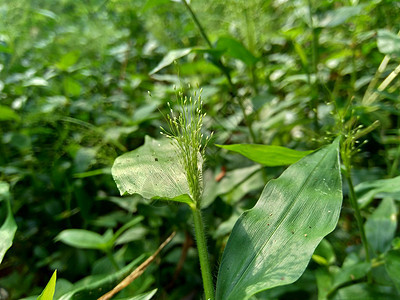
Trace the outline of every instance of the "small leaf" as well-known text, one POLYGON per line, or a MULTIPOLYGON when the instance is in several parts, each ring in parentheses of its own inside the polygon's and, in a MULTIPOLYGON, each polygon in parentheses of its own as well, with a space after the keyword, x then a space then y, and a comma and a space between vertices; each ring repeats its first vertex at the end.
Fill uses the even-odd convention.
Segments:
POLYGON ((62 56, 59 62, 57 64, 56 62, 56 67, 60 69, 60 70, 67 71, 71 66, 75 65, 79 58, 80 54, 80 52, 78 51, 71 51, 73 52, 69 52, 62 56))
POLYGON ((395 204, 392 198, 385 198, 367 220, 365 224, 365 231, 369 245, 376 254, 380 254, 385 252, 390 249, 392 239, 393 239, 396 231, 397 225, 397 209, 395 204))
POLYGON ((147 199, 153 199, 170 200, 188 203, 192 203, 184 169, 177 153, 178 149, 173 145, 169 139, 156 140, 146 136, 144 145, 133 151, 124 154, 116 159, 112 168, 112 175, 116 183, 121 195, 132 194, 136 193, 147 199))
POLYGON ((168 66, 174 62, 176 60, 188 54, 192 51, 192 48, 182 48, 184 49, 179 49, 170 51, 166 54, 159 64, 152 70, 151 70, 149 74, 151 75, 158 72, 159 71, 167 66, 168 66))
POLYGON ((216 300, 247 299, 258 292, 278 286, 289 284, 297 280, 304 271, 315 249, 325 235, 331 232, 336 226, 340 212, 342 200, 341 178, 339 164, 339 138, 332 144, 306 157, 289 167, 279 178, 268 183, 254 208, 243 213, 235 225, 223 254, 217 282, 216 300))
POLYGON ((220 38, 219 38, 216 44, 216 48, 217 50, 221 49, 226 51, 226 54, 232 57, 240 60, 244 62, 247 66, 251 66, 255 64, 258 60, 242 43, 230 37, 222 37, 220 38))
POLYGON ((6 106, 0 105, 0 121, 20 121, 20 116, 12 109, 6 106))
POLYGON ((132 297, 126 298, 119 298, 119 300, 150 300, 154 296, 157 291, 157 289, 154 289, 154 290, 138 295, 132 297))
POLYGON ((313 152, 314 151, 299 151, 284 147, 271 145, 247 144, 234 144, 230 145, 216 145, 216 146, 232 151, 239 153, 255 162, 259 163, 266 166, 283 166, 292 164, 296 162, 305 156, 313 152))
POLYGON ((56 281, 57 275, 57 271, 54 271, 54 272, 48 283, 42 293, 38 296, 37 300, 52 300, 55 292, 56 281))
POLYGON ((11 208, 10 199, 9 189, 9 185, 5 182, 0 181, 0 201, 3 200, 5 201, 7 209, 7 216, 5 221, 0 228, 0 263, 1 263, 7 250, 12 246, 12 242, 16 231, 17 230, 17 226, 13 217, 11 208))
POLYGON ((393 54, 399 56, 400 56, 400 36, 397 35, 385 29, 380 29, 382 30, 378 30, 377 44, 378 48, 379 51, 384 54, 393 54))
POLYGON ((355 191, 357 195, 358 202, 362 208, 363 207, 367 206, 373 199, 377 198, 392 197, 397 200, 400 200, 400 176, 396 177, 387 179, 382 179, 373 181, 369 181, 359 184, 355 187, 355 191))
POLYGON ((346 23, 348 19, 362 14, 365 14, 364 10, 365 6, 364 4, 359 4, 361 5, 349 6, 344 6, 334 10, 330 11, 325 17, 319 24, 319 27, 334 27, 346 23))
POLYGON ((92 249, 105 250, 107 245, 108 240, 99 234, 95 232, 90 231, 81 229, 67 229, 59 233, 56 238, 56 241, 61 241, 66 244, 73 247, 84 249, 92 249))
POLYGON ((398 291, 400 292, 400 251, 398 250, 391 250, 386 254, 385 259, 385 264, 386 270, 388 274, 393 281, 398 291))

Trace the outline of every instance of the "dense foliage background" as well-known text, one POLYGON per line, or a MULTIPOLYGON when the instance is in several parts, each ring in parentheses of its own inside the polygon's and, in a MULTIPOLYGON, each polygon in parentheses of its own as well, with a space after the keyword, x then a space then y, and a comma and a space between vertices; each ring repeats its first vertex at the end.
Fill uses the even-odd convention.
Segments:
MULTIPOLYGON (((110 171, 116 157, 143 144, 146 135, 161 139, 160 126, 166 126, 167 101, 174 103, 177 88, 182 88, 189 94, 200 86, 206 113, 204 133, 215 132, 206 152, 207 159, 204 180, 212 192, 205 196, 209 204, 204 213, 208 231, 208 244, 213 271, 217 273, 221 254, 233 225, 241 212, 253 206, 267 181, 280 175, 284 167, 263 167, 235 153, 219 148, 213 144, 254 143, 283 146, 299 150, 317 149, 339 133, 348 133, 359 125, 367 127, 379 120, 380 126, 360 138, 359 152, 353 156, 353 178, 359 198, 364 200, 362 212, 373 258, 370 285, 365 287, 365 273, 337 286, 329 296, 334 298, 336 290, 357 285, 354 290, 377 299, 393 299, 398 296, 399 276, 395 281, 382 264, 382 255, 391 249, 399 248, 397 221, 400 196, 399 80, 400 46, 400 5, 398 1, 360 0, 339 1, 281 0, 191 1, 191 7, 203 29, 199 29, 189 11, 181 1, 143 0, 37 1, 0 1, 0 181, 9 183, 12 198, 11 205, 18 228, 13 244, 0 266, 0 287, 13 299, 40 294, 54 270, 58 270, 56 298, 76 286, 83 278, 94 275, 108 276, 142 255, 149 256, 174 229, 178 234, 146 272, 119 296, 127 297, 158 288, 156 299, 200 299, 202 288, 190 211, 185 205, 145 200, 138 196, 120 197, 110 171), (67 229, 84 229, 103 234, 116 231, 134 218, 138 221, 117 238, 111 253, 93 249, 82 249, 60 242, 60 233, 67 229)), ((347 196, 348 190, 345 184, 343 208, 337 229, 324 240, 303 276, 295 284, 274 289, 253 297, 257 299, 317 299, 324 285, 343 265, 365 260, 359 233, 347 196)), ((6 207, 0 202, 0 225, 5 220, 6 207)))

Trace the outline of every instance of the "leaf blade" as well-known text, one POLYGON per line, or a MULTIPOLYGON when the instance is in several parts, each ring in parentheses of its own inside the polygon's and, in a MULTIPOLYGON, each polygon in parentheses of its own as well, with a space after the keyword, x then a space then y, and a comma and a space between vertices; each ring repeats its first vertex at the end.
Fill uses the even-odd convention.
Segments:
POLYGON ((53 274, 45 288, 42 293, 38 296, 37 300, 52 300, 55 292, 56 281, 57 275, 57 271, 55 270, 53 274))
POLYGON ((290 167, 277 179, 268 183, 255 207, 248 211, 243 213, 235 225, 223 255, 217 282, 217 299, 246 299, 258 292, 277 286, 291 283, 298 279, 303 272, 315 249, 324 236, 335 228, 339 215, 342 201, 341 182, 338 147, 339 143, 338 138, 334 143, 306 157, 290 167), (274 203, 268 203, 265 199, 274 199, 274 203), (244 250, 243 245, 247 246, 244 250))
POLYGON ((146 136, 144 145, 130 152, 124 154, 116 159, 112 168, 112 175, 116 183, 121 195, 130 194, 138 194, 147 199, 171 200, 191 204, 190 192, 183 166, 177 154, 178 149, 168 139, 156 140, 146 136))
POLYGON ((296 162, 305 156, 313 152, 314 151, 300 151, 280 146, 269 145, 251 144, 234 144, 230 145, 215 145, 221 148, 236 152, 248 158, 253 161, 261 164, 267 166, 283 166, 292 164, 296 162))
POLYGON ((7 250, 12 246, 12 242, 17 229, 17 226, 13 216, 10 202, 9 185, 4 182, 0 182, 0 202, 3 198, 6 201, 7 215, 6 219, 0 228, 0 263, 1 263, 7 250))

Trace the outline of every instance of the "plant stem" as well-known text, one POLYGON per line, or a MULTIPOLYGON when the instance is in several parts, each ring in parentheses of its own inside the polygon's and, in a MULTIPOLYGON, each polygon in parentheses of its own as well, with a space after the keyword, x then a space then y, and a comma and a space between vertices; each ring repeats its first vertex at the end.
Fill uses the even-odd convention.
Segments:
POLYGON ((310 84, 312 99, 312 108, 314 112, 314 124, 315 130, 319 131, 318 118, 318 46, 319 42, 318 39, 318 35, 313 24, 312 7, 311 0, 308 0, 309 20, 309 25, 311 29, 312 35, 312 71, 315 77, 314 83, 310 84))
POLYGON ((120 268, 117 263, 114 257, 110 251, 107 251, 106 254, 108 258, 111 262, 113 266, 116 270, 117 271, 121 270, 120 269, 120 268))
POLYGON ((345 176, 348 183, 350 193, 349 197, 351 206, 352 206, 355 212, 355 216, 357 224, 359 228, 361 239, 362 242, 364 247, 366 259, 367 263, 371 261, 369 252, 368 243, 365 233, 362 219, 355 192, 354 187, 350 173, 350 167, 349 169, 347 165, 346 168, 345 176))
POLYGON ((204 292, 207 300, 214 300, 214 287, 213 283, 211 270, 209 262, 206 240, 203 221, 202 220, 201 211, 199 207, 192 207, 192 211, 194 220, 196 240, 202 276, 203 282, 204 292))
MULTIPOLYGON (((199 30, 201 35, 206 42, 209 48, 212 49, 214 48, 204 29, 196 15, 190 6, 187 2, 187 0, 182 0, 182 4, 183 3, 193 19, 194 22, 199 30)), ((220 57, 215 63, 218 68, 219 68, 227 79, 229 86, 231 90, 231 95, 233 99, 237 94, 237 89, 235 85, 232 81, 229 70, 223 63, 220 57)), ((244 121, 249 130, 250 135, 253 143, 256 143, 256 137, 252 128, 252 121, 246 113, 243 101, 240 97, 237 97, 238 102, 243 115, 244 121)), ((256 80, 255 77, 253 79, 256 80)), ((255 76, 255 72, 254 75, 255 76)))
POLYGON ((185 6, 191 15, 202 36, 210 48, 214 48, 213 47, 204 29, 199 21, 197 17, 186 0, 182 0, 182 2, 185 6))

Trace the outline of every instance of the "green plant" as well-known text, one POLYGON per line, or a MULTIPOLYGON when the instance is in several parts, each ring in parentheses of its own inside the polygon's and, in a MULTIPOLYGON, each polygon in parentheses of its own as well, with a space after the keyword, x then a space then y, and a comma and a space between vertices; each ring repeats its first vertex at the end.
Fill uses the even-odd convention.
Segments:
MULTIPOLYGON (((203 179, 202 172, 205 148, 202 144, 203 135, 201 131, 204 115, 202 111, 202 103, 200 95, 195 100, 180 95, 180 110, 177 116, 170 107, 170 114, 167 118, 169 123, 169 131, 163 130, 164 134, 172 141, 147 138, 143 146, 116 159, 112 171, 113 176, 120 191, 121 195, 137 193, 148 199, 172 200, 187 203, 192 211, 205 295, 206 299, 246 299, 259 292, 277 286, 291 283, 300 277, 321 239, 335 228, 338 219, 342 201, 341 180, 339 164, 339 137, 329 146, 309 155, 292 165, 275 181, 268 184, 254 208, 242 214, 234 227, 223 255, 218 275, 215 296, 211 270, 209 264, 204 227, 201 214, 203 187, 203 179)), ((272 164, 282 165, 281 157, 277 156, 272 164)), ((210 139, 206 138, 205 146, 210 139)), ((284 159, 283 164, 289 163, 284 159)), ((278 147, 281 152, 286 152, 278 147)))

